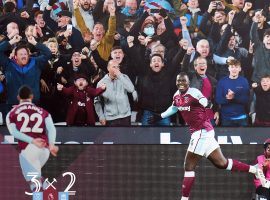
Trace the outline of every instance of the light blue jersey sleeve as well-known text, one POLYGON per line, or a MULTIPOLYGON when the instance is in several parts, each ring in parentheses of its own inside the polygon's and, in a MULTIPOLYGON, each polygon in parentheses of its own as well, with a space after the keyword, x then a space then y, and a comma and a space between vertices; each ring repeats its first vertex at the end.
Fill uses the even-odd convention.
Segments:
POLYGON ((197 99, 202 106, 207 107, 208 103, 208 102, 207 98, 203 95, 201 91, 195 88, 191 88, 189 89, 189 93, 193 98, 197 99))
POLYGON ((166 118, 174 114, 178 111, 178 108, 175 106, 171 105, 165 112, 161 113, 161 117, 164 118, 166 118))
POLYGON ((48 137, 49 143, 50 144, 54 144, 56 139, 56 129, 53 122, 51 115, 49 115, 49 116, 45 118, 45 123, 48 137))
POLYGON ((13 135, 15 138, 24 142, 31 143, 33 139, 33 138, 23 133, 18 130, 15 123, 11 123, 9 119, 9 112, 8 115, 6 117, 6 124, 9 131, 11 135, 13 135))
POLYGON ((200 99, 199 98, 199 102, 202 106, 207 107, 208 103, 208 102, 207 98, 203 97, 200 99))
POLYGON ((225 65, 228 63, 226 63, 228 58, 224 57, 221 57, 215 54, 214 53, 213 58, 214 62, 217 64, 221 65, 225 65))
POLYGON ((182 30, 182 38, 187 40, 188 42, 188 47, 193 47, 191 38, 188 30, 182 30))

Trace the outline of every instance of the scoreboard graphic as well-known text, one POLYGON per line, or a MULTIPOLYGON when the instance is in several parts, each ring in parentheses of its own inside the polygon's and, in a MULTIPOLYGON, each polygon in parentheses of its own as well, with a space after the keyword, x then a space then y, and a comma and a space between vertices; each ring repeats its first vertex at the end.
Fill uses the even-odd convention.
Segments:
MULTIPOLYGON (((157 200, 180 199, 181 187, 181 183, 183 176, 183 162, 187 145, 78 145, 62 144, 60 148, 58 157, 51 157, 41 171, 43 176, 47 178, 49 184, 53 185, 56 189, 58 196, 54 197, 47 195, 46 199, 93 200, 157 200), (68 191, 75 191, 74 195, 70 195, 61 196, 68 187, 68 191), (64 176, 62 175, 66 173, 71 173, 75 175, 75 180, 71 181, 72 175, 68 174, 64 176)), ((214 168, 208 160, 203 159, 200 163, 196 170, 196 181, 193 189, 191 198, 194 200, 240 200, 250 199, 254 194, 255 189, 252 175, 243 173, 233 173, 214 168)), ((22 175, 18 159, 18 152, 15 145, 2 144, 0 147, 0 178, 0 199, 11 200, 17 199, 22 200, 43 198, 45 191, 42 193, 37 193, 32 196, 26 195, 25 191, 30 192, 29 185, 25 181, 22 175)), ((252 164, 258 154, 262 152, 262 145, 221 145, 225 155, 252 164)))

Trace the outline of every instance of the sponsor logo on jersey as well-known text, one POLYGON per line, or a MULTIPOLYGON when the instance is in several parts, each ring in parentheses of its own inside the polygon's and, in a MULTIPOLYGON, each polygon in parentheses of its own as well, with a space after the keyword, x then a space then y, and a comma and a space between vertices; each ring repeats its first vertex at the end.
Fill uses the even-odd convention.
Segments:
POLYGON ((190 111, 190 106, 182 106, 178 107, 178 110, 181 111, 190 111))

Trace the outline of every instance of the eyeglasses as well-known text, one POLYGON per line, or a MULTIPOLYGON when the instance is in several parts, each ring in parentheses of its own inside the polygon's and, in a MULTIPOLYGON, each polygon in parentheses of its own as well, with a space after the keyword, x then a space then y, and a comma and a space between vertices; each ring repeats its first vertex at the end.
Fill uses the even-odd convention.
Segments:
POLYGON ((194 66, 207 66, 207 63, 196 63, 198 64, 194 64, 194 66))
POLYGON ((164 53, 166 51, 162 50, 154 50, 155 53, 164 53))

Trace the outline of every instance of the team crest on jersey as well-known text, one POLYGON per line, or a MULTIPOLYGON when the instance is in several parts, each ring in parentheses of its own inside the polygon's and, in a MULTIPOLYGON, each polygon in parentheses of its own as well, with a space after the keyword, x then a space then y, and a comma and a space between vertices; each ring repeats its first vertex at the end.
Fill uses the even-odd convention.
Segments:
POLYGON ((184 98, 184 102, 187 103, 188 103, 189 99, 189 97, 185 96, 184 98))
POLYGON ((182 101, 181 97, 179 96, 177 96, 174 98, 174 102, 176 106, 181 105, 182 101))

